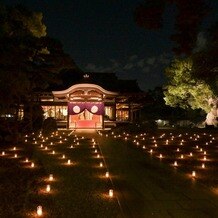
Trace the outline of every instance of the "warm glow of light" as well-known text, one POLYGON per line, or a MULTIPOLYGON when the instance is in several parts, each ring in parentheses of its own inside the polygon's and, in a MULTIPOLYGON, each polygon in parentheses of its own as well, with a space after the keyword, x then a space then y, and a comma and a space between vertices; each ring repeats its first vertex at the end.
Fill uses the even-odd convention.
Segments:
POLYGON ((53 151, 52 154, 55 154, 55 151, 53 151))
POLYGON ((110 177, 109 176, 109 172, 106 172, 105 175, 106 178, 110 177))
POLYGON ((13 150, 16 150, 16 147, 14 147, 13 150))
POLYGON ((35 165, 32 161, 31 166, 33 169, 35 165))
POLYGON ((100 155, 98 153, 97 158, 100 158, 100 155))
POLYGON ((50 174, 49 177, 49 181, 53 181, 54 177, 53 179, 53 174, 50 174))
POLYGON ((38 216, 42 216, 43 212, 42 211, 42 206, 38 206, 37 209, 37 214, 38 216))
POLYGON ((202 168, 205 168, 205 164, 203 162, 202 164, 202 168))
POLYGON ((17 158, 17 154, 14 154, 14 157, 17 158))
POLYGON ((185 158, 184 157, 183 153, 181 156, 181 159, 185 158))
POLYGON ((67 164, 70 165, 71 164, 71 160, 69 159, 68 158, 67 164))
POLYGON ((190 152, 190 156, 193 156, 192 152, 190 152))
POLYGON ((97 149, 96 148, 94 152, 97 153, 97 149))
POLYGON ((206 153, 208 152, 204 151, 204 155, 208 154, 206 153))
POLYGON ((109 197, 112 198, 113 196, 113 190, 111 188, 109 191, 109 197))
POLYGON ((174 164, 174 166, 178 166, 177 161, 175 161, 174 164))
POLYGON ((65 159, 65 155, 62 155, 62 159, 65 159))
POLYGON ((51 188, 50 185, 47 185, 46 188, 46 192, 50 192, 51 188))
POLYGON ((48 150, 47 146, 46 145, 45 150, 48 150))
POLYGON ((152 154, 153 153, 153 149, 150 149, 150 153, 152 154))
POLYGON ((5 154, 5 152, 3 150, 2 153, 3 157, 5 154))
POLYGON ((160 153, 159 158, 163 158, 163 155, 161 154, 160 153))
POLYGON ((103 163, 101 161, 99 165, 101 166, 99 167, 103 167, 103 163))
POLYGON ((192 171, 192 177, 196 177, 196 172, 194 171, 192 171))
POLYGON ((29 161, 27 157, 25 160, 25 162, 28 162, 29 161))
POLYGON ((208 160, 207 159, 206 155, 205 157, 204 155, 204 161, 208 160))

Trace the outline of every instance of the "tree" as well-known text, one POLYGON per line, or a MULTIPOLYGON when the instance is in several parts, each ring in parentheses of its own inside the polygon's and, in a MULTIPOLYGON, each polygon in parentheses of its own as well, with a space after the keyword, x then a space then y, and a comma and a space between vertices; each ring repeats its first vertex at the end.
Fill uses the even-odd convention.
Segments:
POLYGON ((185 109, 201 109, 208 114, 207 115, 206 124, 211 125, 217 125, 216 117, 217 115, 217 97, 209 85, 203 80, 201 80, 193 76, 193 62, 191 58, 187 58, 182 60, 174 60, 170 66, 166 70, 166 74, 169 80, 168 84, 166 85, 164 95, 165 93, 165 101, 167 105, 174 107, 178 106, 185 109))
POLYGON ((190 55, 192 51, 196 44, 197 38, 202 22, 205 17, 209 12, 209 8, 207 0, 150 0, 144 0, 144 3, 142 3, 137 7, 135 11, 134 16, 136 22, 139 26, 149 30, 155 30, 160 29, 163 25, 164 20, 163 19, 163 15, 165 11, 166 7, 173 4, 177 10, 177 14, 175 18, 175 25, 174 27, 175 33, 171 35, 171 41, 175 42, 175 46, 173 50, 176 55, 187 54, 185 55, 190 55))
POLYGON ((29 104, 29 107, 25 107, 30 109, 29 118, 30 130, 31 130, 34 117, 32 115, 34 99, 34 92, 37 90, 44 90, 53 82, 57 82, 57 75, 60 70, 66 68, 77 68, 70 56, 64 53, 61 43, 51 38, 46 35, 46 27, 42 20, 42 13, 34 12, 29 11, 21 6, 10 7, 0 6, 0 20, 2 21, 0 24, 0 89, 0 96, 1 114, 14 114, 17 120, 18 109, 21 104, 29 104))

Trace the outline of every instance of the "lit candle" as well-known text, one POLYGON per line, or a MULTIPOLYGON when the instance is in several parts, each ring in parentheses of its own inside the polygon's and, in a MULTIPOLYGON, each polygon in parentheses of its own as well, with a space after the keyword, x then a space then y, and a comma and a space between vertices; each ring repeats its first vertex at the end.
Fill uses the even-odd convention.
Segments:
POLYGON ((62 159, 65 159, 65 155, 62 155, 62 159))
POLYGON ((71 160, 69 159, 68 158, 67 164, 70 165, 71 164, 71 160))
POLYGON ((184 155, 181 155, 181 159, 185 158, 184 157, 184 155))
POLYGON ((31 165, 32 169, 34 167, 34 163, 32 161, 31 165))
POLYGON ((17 154, 15 154, 14 157, 17 158, 17 154))
POLYGON ((3 150, 2 153, 3 157, 5 154, 5 152, 3 150))
POLYGON ((25 162, 28 162, 28 158, 26 158, 25 162))
POLYGON ((98 154, 97 157, 98 158, 101 156, 98 154))
POLYGON ((204 156, 204 161, 207 160, 206 156, 204 156))
POLYGON ((54 177, 53 179, 53 174, 50 174, 49 177, 49 181, 53 181, 54 177))
POLYGON ((151 148, 150 151, 151 155, 153 152, 153 150, 151 148))
POLYGON ((96 148, 94 152, 97 153, 97 149, 96 148))
POLYGON ((192 177, 196 177, 196 172, 194 171, 192 171, 192 177))
POLYGON ((174 164, 174 166, 178 166, 177 161, 175 161, 174 164))
POLYGON ((205 164, 203 162, 202 164, 202 168, 205 168, 205 164))
POLYGON ((106 178, 110 177, 109 176, 109 172, 106 172, 105 175, 106 178))
POLYGON ((42 206, 38 206, 37 209, 37 214, 38 216, 42 216, 43 212, 42 214, 42 206))
POLYGON ((50 192, 51 189, 49 184, 48 186, 47 184, 46 188, 46 192, 50 192))
POLYGON ((162 158, 163 157, 161 153, 159 156, 159 158, 162 158))
POLYGON ((109 191, 109 197, 111 197, 112 199, 113 195, 113 190, 111 188, 109 191))
POLYGON ((14 147, 13 150, 16 150, 16 147, 14 147))
POLYGON ((53 151, 52 154, 55 154, 55 151, 53 151))
POLYGON ((192 152, 190 152, 190 156, 193 156, 192 152))
POLYGON ((101 161, 100 163, 100 167, 103 167, 103 163, 101 161))

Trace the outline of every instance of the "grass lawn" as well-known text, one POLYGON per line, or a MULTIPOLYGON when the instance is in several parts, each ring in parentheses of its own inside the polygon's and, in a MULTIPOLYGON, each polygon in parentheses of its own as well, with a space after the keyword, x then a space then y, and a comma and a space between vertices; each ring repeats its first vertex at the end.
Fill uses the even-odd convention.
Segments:
POLYGON ((66 131, 61 131, 46 138, 41 135, 28 135, 19 145, 1 146, 0 155, 0 217, 37 217, 36 210, 37 206, 41 205, 43 209, 43 217, 70 217, 189 217, 215 217, 218 213, 218 133, 171 132, 166 130, 150 133, 110 133, 101 135, 86 135, 86 137, 71 135, 66 131), (110 198, 108 194, 109 189, 114 189, 114 197, 110 198), (110 178, 105 177, 106 170, 110 172, 110 178), (53 181, 48 180, 51 173, 54 177, 53 181), (51 188, 50 192, 45 191, 48 184, 51 188), (196 174, 195 178, 191 175, 194 170, 196 174), (96 143, 90 138, 95 136, 96 143), (30 167, 33 162, 35 167, 30 167), (176 160, 178 165, 174 166, 176 160), (101 162, 103 166, 99 167, 101 162))
POLYGON ((33 135, 26 137, 27 141, 18 146, 15 151, 12 146, 0 149, 6 153, 6 155, 1 154, 0 160, 1 162, 1 169, 0 173, 1 179, 1 185, 0 194, 1 196, 0 217, 36 217, 36 207, 42 204, 44 217, 119 217, 121 213, 116 197, 110 198, 107 191, 113 187, 109 179, 105 178, 106 168, 98 165, 103 161, 102 156, 97 146, 93 148, 93 142, 89 139, 78 138, 73 135, 69 136, 66 134, 60 133, 47 139, 33 135), (27 157, 36 164, 32 169, 30 162, 26 163, 24 159, 27 157), (51 190, 48 194, 44 188, 50 183, 51 190), (48 178, 49 174, 53 174, 54 180, 49 182, 48 178), (100 156, 100 158, 96 158, 95 148, 100 156), (67 160, 71 160, 71 165, 67 164, 67 160), (14 157, 16 152, 18 157, 14 157), (63 155, 65 155, 65 159, 62 159, 63 155))

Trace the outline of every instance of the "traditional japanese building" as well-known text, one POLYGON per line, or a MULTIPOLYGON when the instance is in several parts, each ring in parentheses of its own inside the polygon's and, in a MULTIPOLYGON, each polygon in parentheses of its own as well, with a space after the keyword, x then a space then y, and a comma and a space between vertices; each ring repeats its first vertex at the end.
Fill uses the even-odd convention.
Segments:
POLYGON ((143 97, 143 94, 135 80, 121 80, 117 79, 116 75, 112 73, 90 73, 83 75, 82 80, 80 77, 80 82, 73 81, 70 87, 69 85, 71 79, 69 77, 65 84, 68 88, 59 87, 50 92, 41 92, 38 96, 40 99, 44 113, 44 118, 53 117, 57 120, 58 127, 73 129, 82 129, 86 128, 97 129, 103 129, 109 127, 114 126, 118 123, 125 122, 131 122, 140 118, 140 109, 142 105, 139 99, 143 97))

